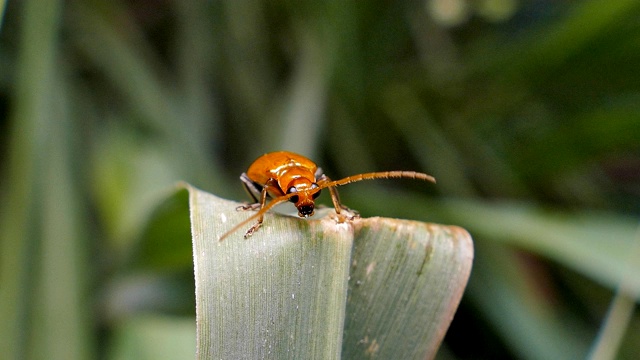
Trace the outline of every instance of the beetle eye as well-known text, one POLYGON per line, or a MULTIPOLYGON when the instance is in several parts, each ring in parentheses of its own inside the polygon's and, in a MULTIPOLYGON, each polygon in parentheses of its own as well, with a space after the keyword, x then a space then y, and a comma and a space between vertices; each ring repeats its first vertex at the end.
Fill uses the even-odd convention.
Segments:
MULTIPOLYGON (((294 185, 287 190, 287 194, 293 193, 297 193, 298 192, 296 187, 294 185)), ((299 199, 299 196, 297 195, 295 195, 290 198, 289 197, 289 201, 293 203, 297 203, 299 199)))
POLYGON ((318 191, 312 195, 312 198, 315 199, 320 195, 321 191, 320 189, 319 191, 318 191))

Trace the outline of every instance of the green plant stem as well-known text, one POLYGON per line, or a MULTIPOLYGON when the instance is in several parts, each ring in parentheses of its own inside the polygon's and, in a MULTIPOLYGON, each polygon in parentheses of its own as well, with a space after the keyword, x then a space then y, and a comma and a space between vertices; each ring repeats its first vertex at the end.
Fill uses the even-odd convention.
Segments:
POLYGON ((40 176, 36 170, 41 159, 46 152, 44 148, 48 122, 48 112, 50 108, 51 94, 55 91, 53 81, 53 72, 57 50, 56 45, 60 16, 61 0, 31 0, 23 3, 23 33, 21 34, 19 63, 16 86, 15 111, 12 119, 9 152, 7 188, 1 205, 0 260, 0 327, 0 354, 9 359, 25 358, 28 347, 27 335, 29 331, 29 291, 31 287, 30 278, 35 257, 35 239, 37 231, 34 225, 40 176))

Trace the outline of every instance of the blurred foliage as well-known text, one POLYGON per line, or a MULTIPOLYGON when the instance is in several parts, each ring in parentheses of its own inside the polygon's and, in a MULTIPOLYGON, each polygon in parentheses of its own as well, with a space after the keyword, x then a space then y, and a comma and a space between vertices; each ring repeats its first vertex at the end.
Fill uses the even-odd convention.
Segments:
POLYGON ((635 302, 638 281, 624 275, 639 242, 635 229, 640 207, 640 31, 640 3, 634 0, 588 1, 479 0, 369 1, 365 2, 221 1, 23 0, 6 3, 0 36, 0 352, 8 358, 134 358, 140 347, 175 330, 177 338, 189 337, 184 320, 193 318, 192 272, 185 224, 170 215, 184 216, 184 208, 161 201, 180 179, 229 198, 246 199, 236 178, 256 156, 279 148, 299 152, 317 161, 332 178, 373 170, 406 169, 430 172, 439 180, 436 187, 404 181, 385 181, 369 186, 355 184, 340 191, 344 202, 366 215, 399 216, 466 226, 476 240, 476 262, 465 298, 445 341, 444 358, 574 358, 621 341, 618 358, 635 358, 640 351, 640 319, 637 314, 606 318, 614 292, 635 302), (603 324, 617 328, 621 338, 610 338, 603 324), (581 252, 581 243, 599 250, 581 252))

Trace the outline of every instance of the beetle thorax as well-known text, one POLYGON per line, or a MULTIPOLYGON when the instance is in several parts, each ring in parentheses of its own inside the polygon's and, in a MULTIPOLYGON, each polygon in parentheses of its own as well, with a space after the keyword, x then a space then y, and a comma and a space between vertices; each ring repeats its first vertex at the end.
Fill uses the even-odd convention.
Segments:
POLYGON ((302 167, 290 167, 283 171, 278 174, 278 184, 283 192, 286 193, 291 187, 295 187, 298 192, 309 190, 315 181, 315 175, 308 168, 302 167))

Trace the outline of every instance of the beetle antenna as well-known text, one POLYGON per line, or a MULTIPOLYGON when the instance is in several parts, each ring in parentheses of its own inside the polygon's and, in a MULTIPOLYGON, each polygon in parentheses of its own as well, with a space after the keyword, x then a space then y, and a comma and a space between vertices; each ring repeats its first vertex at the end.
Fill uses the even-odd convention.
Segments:
POLYGON ((273 199, 256 213, 243 221, 239 223, 225 233, 219 238, 219 242, 222 242, 225 238, 250 222, 262 216, 269 210, 276 205, 282 202, 287 200, 297 194, 293 193, 290 193, 283 196, 273 199))
POLYGON ((396 178, 405 178, 422 180, 437 183, 433 176, 423 173, 411 171, 387 171, 385 172, 374 172, 355 175, 344 178, 339 180, 331 181, 319 184, 318 190, 323 188, 340 186, 343 185, 364 180, 396 178))

